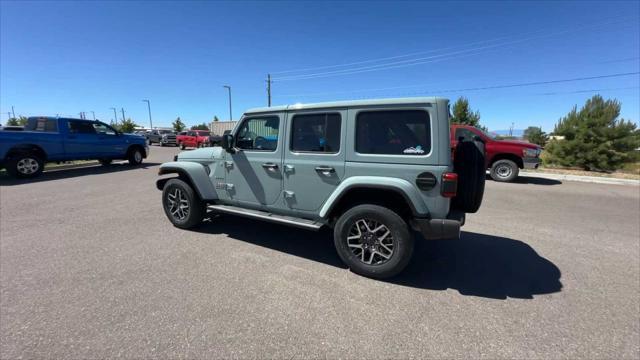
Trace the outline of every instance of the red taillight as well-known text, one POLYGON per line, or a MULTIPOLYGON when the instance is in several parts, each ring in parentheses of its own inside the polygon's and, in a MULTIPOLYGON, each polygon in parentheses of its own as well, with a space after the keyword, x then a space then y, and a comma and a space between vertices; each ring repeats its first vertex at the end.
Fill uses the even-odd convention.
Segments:
POLYGON ((455 197, 457 195, 457 191, 458 173, 447 172, 449 173, 443 173, 442 177, 441 192, 442 196, 446 197, 451 198, 455 197))

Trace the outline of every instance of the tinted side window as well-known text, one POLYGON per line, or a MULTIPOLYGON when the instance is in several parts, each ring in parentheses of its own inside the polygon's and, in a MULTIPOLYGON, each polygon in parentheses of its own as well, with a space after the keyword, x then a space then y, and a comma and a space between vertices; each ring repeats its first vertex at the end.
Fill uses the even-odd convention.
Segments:
POLYGON ((340 142, 341 118, 340 114, 333 113, 331 114, 319 114, 295 115, 292 120, 291 151, 336 153, 340 150, 340 142))
POLYGON ((371 111, 358 113, 356 121, 356 149, 357 153, 372 154, 409 155, 425 155, 431 151, 431 131, 430 118, 428 112, 420 110, 395 110, 393 111, 371 111))
POLYGON ((91 122, 83 121, 77 121, 71 120, 68 122, 69 126, 69 133, 84 134, 96 134, 96 132, 91 122))
POLYGON ((39 118, 30 118, 24 128, 25 131, 30 131, 53 132, 57 132, 58 130, 57 123, 57 119, 39 118))
POLYGON ((467 140, 472 141, 476 135, 475 133, 470 130, 463 128, 457 128, 455 134, 455 140, 460 140, 460 138, 463 138, 463 140, 467 140))
POLYGON ((92 124, 96 132, 100 134, 112 135, 116 134, 115 130, 105 124, 97 122, 92 124))
POLYGON ((279 117, 273 117, 251 118, 244 121, 237 133, 236 142, 236 146, 243 149, 252 150, 275 151, 277 146, 279 131, 279 117))

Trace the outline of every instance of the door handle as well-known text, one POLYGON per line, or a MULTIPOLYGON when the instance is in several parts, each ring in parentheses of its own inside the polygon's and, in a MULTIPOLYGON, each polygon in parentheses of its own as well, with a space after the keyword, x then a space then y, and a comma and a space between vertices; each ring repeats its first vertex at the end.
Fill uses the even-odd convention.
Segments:
POLYGON ((277 169, 278 167, 278 165, 274 163, 268 162, 270 163, 263 163, 262 166, 264 168, 272 171, 277 169))
POLYGON ((333 167, 327 166, 319 166, 315 168, 316 173, 317 172, 320 172, 326 175, 330 174, 331 173, 335 173, 335 169, 333 167))

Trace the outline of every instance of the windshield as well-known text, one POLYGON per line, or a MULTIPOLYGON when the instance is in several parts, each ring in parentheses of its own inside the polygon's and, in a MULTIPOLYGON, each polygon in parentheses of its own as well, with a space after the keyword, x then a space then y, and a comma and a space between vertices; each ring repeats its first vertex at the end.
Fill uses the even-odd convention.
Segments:
POLYGON ((162 134, 169 134, 173 132, 169 130, 168 130, 160 130, 159 133, 162 134))
POLYGON ((206 131, 199 131, 198 134, 200 136, 209 136, 210 134, 210 132, 206 131))
POLYGON ((496 140, 496 135, 488 133, 488 132, 481 129, 478 129, 482 134, 488 138, 493 139, 491 140, 496 140))

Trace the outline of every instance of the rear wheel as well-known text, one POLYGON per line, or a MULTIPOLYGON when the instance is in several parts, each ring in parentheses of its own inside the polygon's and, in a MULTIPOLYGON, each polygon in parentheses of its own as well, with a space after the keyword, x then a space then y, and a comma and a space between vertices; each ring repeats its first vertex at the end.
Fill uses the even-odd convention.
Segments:
POLYGON ((128 157, 129 164, 132 165, 138 165, 142 163, 143 159, 143 154, 141 149, 137 147, 133 147, 135 148, 130 149, 128 157))
POLYGON ((340 216, 334 229, 334 243, 339 256, 349 267, 354 272, 369 277, 382 279, 394 276, 404 269, 410 261, 414 246, 412 237, 407 224, 399 215, 385 207, 367 204, 353 207, 340 216))
POLYGON ((185 144, 182 142, 181 141, 178 145, 181 150, 184 150, 185 148, 185 144))
POLYGON ((179 179, 171 179, 164 184, 162 200, 164 212, 173 225, 177 227, 186 229, 191 228, 201 223, 206 213, 206 204, 199 199, 189 184, 179 179))
POLYGON ((517 165, 514 161, 505 159, 496 161, 491 168, 490 173, 493 180, 501 182, 510 182, 516 179, 519 173, 519 169, 517 165))
POLYGON ((42 158, 32 153, 18 153, 11 156, 6 168, 10 175, 21 178, 28 178, 35 177, 41 174, 44 168, 44 162, 42 158))

